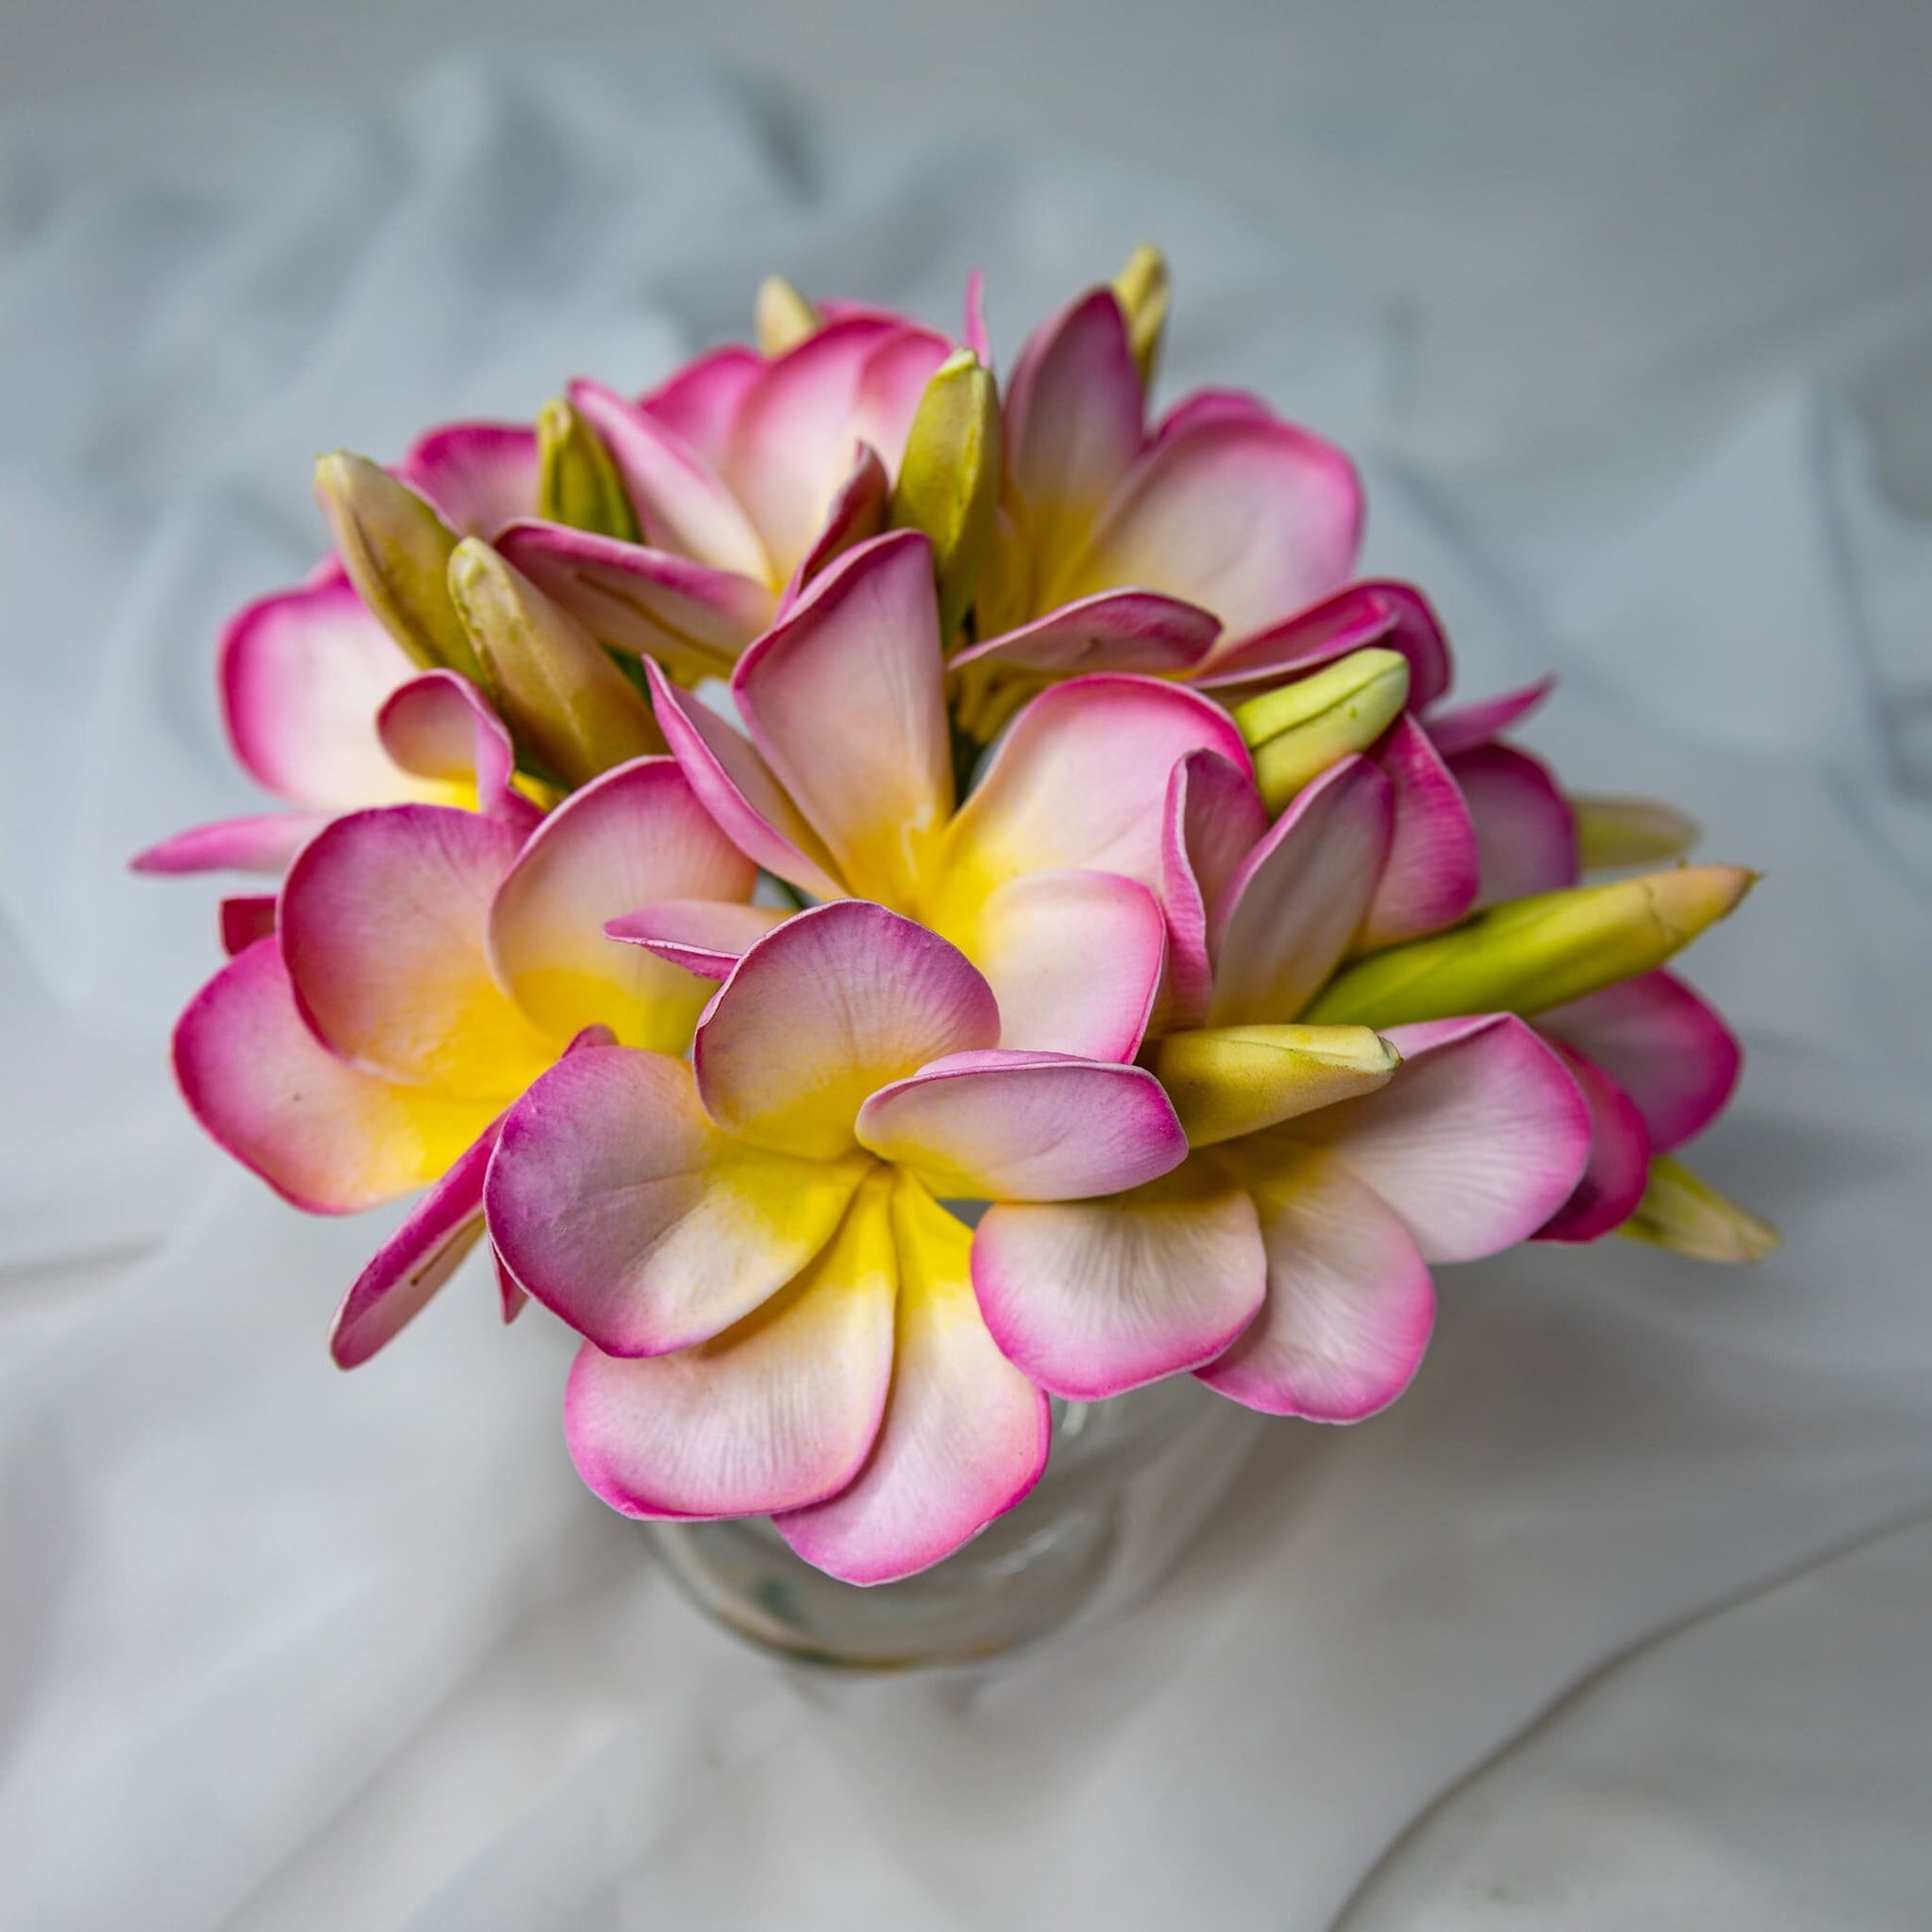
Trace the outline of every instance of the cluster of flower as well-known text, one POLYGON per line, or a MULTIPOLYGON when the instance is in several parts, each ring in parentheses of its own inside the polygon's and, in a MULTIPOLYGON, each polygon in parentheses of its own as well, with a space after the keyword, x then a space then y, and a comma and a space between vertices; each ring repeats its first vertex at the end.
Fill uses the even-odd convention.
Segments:
POLYGON ((1447 709, 1450 657, 1435 614, 1413 588, 1353 576, 1363 505, 1346 457, 1243 393, 1195 393, 1150 427, 1146 399, 1169 301, 1164 265, 1148 251, 1040 326, 999 385, 973 292, 961 343, 896 314, 762 290, 758 346, 717 349, 636 403, 582 381, 529 427, 461 423, 429 433, 394 470, 336 454, 317 477, 337 547, 308 582, 239 613, 222 641, 220 692, 238 759, 294 808, 186 832, 136 861, 145 871, 252 870, 281 884, 222 905, 228 960, 181 1019, 175 1060, 188 1103, 218 1142, 301 1208, 339 1213, 428 1188, 344 1301, 332 1344, 345 1367, 382 1347, 486 1237, 507 1317, 533 1296, 585 1337, 566 1395, 570 1451, 595 1493, 635 1516, 771 1515, 794 1550, 835 1577, 879 1583, 935 1563, 1028 1493, 1047 1455, 1049 1397, 1094 1401, 1180 1372, 1255 1410, 1342 1423, 1383 1408, 1416 1374, 1434 1319, 1430 1264, 1619 1229, 1709 1259, 1748 1259, 1775 1237, 1668 1157, 1728 1099, 1739 1054, 1722 1020, 1662 962, 1740 899, 1750 876, 1734 867, 1671 865, 1690 828, 1661 806, 1572 797, 1503 734, 1544 688, 1447 709))

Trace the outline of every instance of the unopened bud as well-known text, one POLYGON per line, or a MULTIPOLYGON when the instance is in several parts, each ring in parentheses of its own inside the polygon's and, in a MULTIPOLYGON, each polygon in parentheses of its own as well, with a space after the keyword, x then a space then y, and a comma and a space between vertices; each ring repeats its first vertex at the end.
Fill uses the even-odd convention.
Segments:
POLYGON ((629 759, 666 749, 646 701, 590 634, 489 546, 470 538, 459 544, 449 565, 450 593, 484 668, 488 687, 519 748, 568 786, 575 787, 629 759))
POLYGON ((1409 695, 1409 661, 1399 652, 1372 646, 1353 652, 1310 676, 1274 688, 1234 708, 1233 719, 1254 756, 1257 782, 1271 814, 1279 814, 1305 786, 1346 756, 1368 750, 1400 715, 1409 695))

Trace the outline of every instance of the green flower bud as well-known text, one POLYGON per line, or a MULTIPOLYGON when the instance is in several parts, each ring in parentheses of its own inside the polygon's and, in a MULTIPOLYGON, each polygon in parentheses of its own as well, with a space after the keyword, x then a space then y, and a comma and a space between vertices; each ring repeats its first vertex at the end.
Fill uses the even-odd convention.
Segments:
POLYGON ((1343 758, 1371 747, 1400 715, 1408 697, 1410 673, 1407 659, 1398 652, 1372 646, 1358 650, 1312 674, 1270 690, 1233 708, 1234 721, 1254 755, 1257 782, 1271 813, 1279 814, 1305 786, 1343 758))
POLYGON ((892 525, 923 531, 932 542, 941 611, 942 635, 952 637, 969 607, 990 545, 1001 475, 1001 417, 995 379, 970 350, 961 349, 945 359, 929 380, 911 423, 891 505, 892 525))
POLYGON ((1131 347, 1145 388, 1152 388, 1171 303, 1171 284, 1165 256, 1154 245, 1145 243, 1138 246, 1112 284, 1127 323, 1131 347))
POLYGON ((647 702, 590 634, 489 546, 473 538, 459 543, 448 566, 450 594, 484 668, 490 691, 522 754, 573 789, 630 759, 666 750, 647 702))
POLYGON ((1727 1198, 1669 1156, 1653 1157, 1647 1187, 1636 1209, 1617 1231, 1633 1239, 1691 1258, 1711 1262, 1731 1264, 1758 1261, 1782 1244, 1778 1230, 1727 1198))
POLYGON ((1344 969, 1314 1000, 1302 1018, 1308 1022, 1364 1024, 1379 1028, 1449 1017, 1506 1011, 1529 1016, 1656 968, 1738 903, 1756 876, 1732 866, 1699 866, 1535 896, 1499 904, 1448 931, 1372 953, 1344 969))
POLYGON ((1366 1027, 1256 1025, 1182 1032, 1167 1035, 1154 1044, 1148 1063, 1170 1097, 1192 1148, 1234 1140, 1294 1117, 1382 1087, 1401 1063, 1397 1049, 1366 1027))
POLYGON ((1581 863, 1586 872, 1655 864, 1679 857, 1695 844, 1701 832, 1695 821, 1664 802, 1635 797, 1577 795, 1571 801, 1575 815, 1581 863))
POLYGON ((538 515, 573 528, 633 543, 641 541, 641 527, 618 467, 595 428, 565 399, 557 399, 545 405, 536 422, 540 468, 538 515))
POLYGON ((780 355, 807 339, 820 328, 820 320, 814 308, 798 290, 781 277, 769 276, 760 285, 755 303, 756 336, 761 352, 768 357, 780 355))
POLYGON ((460 539, 422 496, 366 458, 340 451, 317 460, 315 493, 335 536, 337 549, 361 600, 415 662, 427 669, 447 665, 477 680, 481 672, 467 633, 454 609, 447 586, 449 560, 460 539))

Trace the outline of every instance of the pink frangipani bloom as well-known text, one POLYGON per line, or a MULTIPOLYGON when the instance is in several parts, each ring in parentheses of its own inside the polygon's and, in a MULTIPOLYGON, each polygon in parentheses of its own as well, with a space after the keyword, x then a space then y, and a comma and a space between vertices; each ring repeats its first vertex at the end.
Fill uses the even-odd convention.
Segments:
POLYGON ((884 531, 893 483, 925 385, 956 345, 945 336, 896 316, 858 309, 837 315, 780 355, 734 345, 708 352, 634 405, 596 383, 573 383, 569 399, 610 451, 637 516, 643 540, 636 544, 540 520, 520 520, 493 535, 504 555, 612 648, 649 655, 682 683, 729 674, 739 653, 826 564, 853 544, 884 531))
POLYGON ((940 1205, 942 1199, 1072 1200, 1141 1185, 1179 1164, 1186 1146, 1168 1098, 1144 1069, 1058 1054, 1003 1049, 995 992, 960 951, 925 928, 869 901, 840 900, 799 913, 743 952, 699 1024, 690 1064, 653 1051, 590 1047, 559 1062, 509 1111, 488 1171, 489 1231, 510 1277, 587 1337, 571 1378, 566 1415, 570 1452, 594 1492, 631 1516, 691 1519, 769 1513, 792 1548, 832 1576, 871 1585, 937 1563, 1028 1492, 1044 1466, 1048 1438, 1046 1397, 993 1345, 972 1293, 969 1230, 940 1205))
POLYGON ((403 804, 343 815, 302 849, 281 891, 273 929, 248 941, 188 1006, 175 1035, 175 1068, 191 1108, 215 1141, 297 1205, 314 1212, 348 1213, 427 1185, 429 1190, 352 1288, 337 1320, 333 1348, 345 1367, 366 1359, 415 1313, 482 1234, 483 1174, 505 1108, 577 1038, 612 1038, 651 1050, 682 1051, 710 989, 685 971, 604 937, 606 919, 653 899, 722 900, 721 916, 760 930, 774 918, 748 904, 756 870, 719 833, 670 759, 651 757, 615 770, 575 794, 527 839, 498 819, 431 804, 403 804))
MULTIPOLYGON (((815 898, 867 897, 919 920, 957 945, 993 985, 1003 1018, 1002 1043, 1127 1060, 1139 1045, 1161 983, 1166 945, 1160 903, 1164 797, 1176 760, 1206 749, 1245 775, 1250 759, 1225 711, 1162 680, 1114 675, 1055 684, 1021 713, 965 802, 956 804, 930 548, 919 534, 896 533, 861 544, 821 576, 797 607, 740 659, 731 689, 749 737, 652 672, 658 722, 695 791, 749 858, 815 898)), ((627 925, 624 938, 682 945, 690 934, 627 925)))
POLYGON ((236 870, 278 877, 313 835, 338 814, 388 803, 423 802, 480 810, 520 834, 535 824, 540 808, 515 787, 510 736, 473 683, 447 670, 420 671, 343 578, 333 573, 309 585, 259 600, 238 613, 221 635, 218 676, 222 718, 237 761, 262 787, 294 808, 213 823, 175 835, 134 858, 135 871, 160 874, 236 870))
POLYGON ((1120 297, 1105 287, 1090 290, 1039 327, 1023 350, 1007 386, 1005 406, 1006 484, 993 552, 979 589, 978 642, 961 662, 997 660, 1062 674, 1072 669, 1210 670, 1225 662, 1256 674, 1270 651, 1258 641, 1342 589, 1353 572, 1363 517, 1360 483, 1346 456, 1316 435, 1279 419, 1254 397, 1214 390, 1186 398, 1149 432, 1146 389, 1120 297))
POLYGON ((1294 1024, 1334 970, 1429 881, 1396 847, 1395 783, 1374 760, 1351 756, 1307 787, 1273 828, 1246 778, 1208 754, 1178 766, 1170 789, 1167 897, 1174 927, 1173 1030, 1143 1055, 1174 1095, 1194 1150, 1178 1172, 1115 1200, 993 1207, 981 1224, 972 1263, 983 1311, 1002 1348, 1043 1386, 1068 1398, 1095 1399, 1185 1369, 1250 1407, 1334 1421, 1359 1419, 1392 1401, 1416 1372, 1433 1325, 1434 1294, 1428 1263, 1489 1255, 1533 1235, 1574 1192, 1590 1149, 1590 1115, 1563 1059, 1519 1019, 1497 1014, 1385 1031, 1294 1024))

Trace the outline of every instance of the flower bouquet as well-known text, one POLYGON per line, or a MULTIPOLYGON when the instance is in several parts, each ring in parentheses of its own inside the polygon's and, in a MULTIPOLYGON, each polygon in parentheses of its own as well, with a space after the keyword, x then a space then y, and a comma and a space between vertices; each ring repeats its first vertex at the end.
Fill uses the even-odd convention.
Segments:
POLYGON ((1047 1465, 1055 1415, 1179 1376, 1264 1414, 1348 1424, 1376 1414, 1417 1375, 1433 1326, 1433 1265, 1618 1232, 1707 1260, 1749 1260, 1775 1238, 1674 1158, 1727 1101, 1740 1067, 1733 1035, 1665 962, 1744 896, 1747 872, 1675 862, 1693 828, 1663 806, 1573 795, 1508 736, 1548 685, 1452 705, 1449 643, 1417 589, 1353 575, 1364 505, 1347 457, 1247 394, 1205 390, 1148 417, 1170 289, 1147 249, 1040 326, 999 382, 973 287, 959 341, 899 315, 765 285, 755 346, 716 348, 637 401, 581 380, 529 426, 464 422, 430 431, 392 469, 340 453, 317 468, 335 549, 304 583, 243 609, 220 642, 219 695, 236 758, 287 808, 181 833, 135 861, 146 872, 246 871, 280 882, 221 903, 227 962, 189 1004, 174 1040, 181 1090, 215 1141, 300 1208, 338 1214, 424 1190, 345 1296, 330 1345, 346 1368, 388 1344, 480 1243, 488 1248, 506 1321, 534 1298, 583 1337, 564 1397, 569 1452, 594 1493, 628 1516, 683 1523, 761 1517, 802 1563, 847 1586, 894 1583, 936 1566, 1029 1496, 1047 1465))

